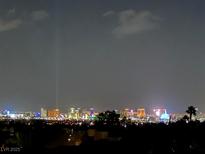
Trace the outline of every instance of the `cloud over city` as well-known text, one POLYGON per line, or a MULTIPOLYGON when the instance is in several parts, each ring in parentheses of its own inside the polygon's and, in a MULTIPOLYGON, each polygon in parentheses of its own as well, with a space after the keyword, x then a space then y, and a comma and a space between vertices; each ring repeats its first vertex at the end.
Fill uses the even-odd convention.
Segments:
POLYGON ((4 14, 0 14, 0 32, 3 32, 12 30, 16 29, 22 25, 26 25, 24 24, 28 23, 32 21, 36 21, 34 22, 40 21, 46 19, 49 15, 47 11, 43 10, 36 10, 29 13, 25 16, 20 16, 18 15, 22 13, 21 12, 19 13, 18 11, 18 14, 15 8, 11 8, 13 9, 8 9, 4 14))
POLYGON ((0 32, 12 30, 17 28, 22 24, 22 20, 20 19, 14 19, 8 20, 0 19, 0 32))
POLYGON ((159 23, 161 20, 161 18, 152 14, 150 11, 142 11, 138 12, 134 10, 130 9, 129 10, 125 10, 118 13, 117 19, 118 21, 118 25, 113 29, 112 33, 117 37, 123 37, 128 35, 139 34, 139 33, 155 29, 158 27, 159 27, 159 23))
POLYGON ((48 12, 44 10, 38 10, 34 11, 31 13, 32 19, 37 21, 42 20, 43 20, 49 16, 48 12))

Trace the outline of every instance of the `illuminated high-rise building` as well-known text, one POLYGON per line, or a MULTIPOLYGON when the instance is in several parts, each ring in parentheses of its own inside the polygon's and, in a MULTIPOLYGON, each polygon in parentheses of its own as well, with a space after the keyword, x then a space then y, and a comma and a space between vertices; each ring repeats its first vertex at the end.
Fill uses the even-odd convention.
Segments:
POLYGON ((48 110, 47 115, 49 118, 58 118, 60 116, 60 112, 59 109, 50 109, 52 110, 48 110))
POLYGON ((146 115, 145 110, 144 108, 141 108, 137 109, 137 117, 140 118, 145 118, 146 115))
POLYGON ((153 111, 155 116, 159 117, 164 113, 166 113, 166 109, 154 109, 153 111))
POLYGON ((124 108, 121 112, 121 117, 127 117, 128 118, 130 114, 129 113, 129 109, 127 107, 125 110, 124 108))
POLYGON ((47 110, 43 108, 41 108, 41 118, 46 118, 47 116, 47 110))
POLYGON ((132 119, 137 116, 137 112, 135 110, 126 108, 127 109, 125 109, 120 112, 121 118, 126 117, 127 118, 131 118, 132 119))
POLYGON ((68 117, 69 119, 78 120, 81 118, 81 109, 79 108, 72 108, 74 107, 70 108, 70 110, 68 112, 68 117))
POLYGON ((75 108, 71 107, 68 111, 68 118, 70 119, 74 119, 75 113, 75 108))
POLYGON ((90 109, 89 113, 90 111, 89 118, 90 120, 94 120, 95 118, 99 113, 96 112, 95 113, 94 108, 90 108, 90 109))
POLYGON ((89 120, 90 114, 90 112, 88 111, 83 111, 81 117, 82 120, 89 120))
POLYGON ((75 111, 75 119, 79 120, 80 118, 80 108, 77 108, 75 111))
POLYGON ((168 122, 170 120, 170 116, 171 115, 167 114, 166 109, 165 112, 161 114, 160 119, 160 120, 164 122, 168 122))

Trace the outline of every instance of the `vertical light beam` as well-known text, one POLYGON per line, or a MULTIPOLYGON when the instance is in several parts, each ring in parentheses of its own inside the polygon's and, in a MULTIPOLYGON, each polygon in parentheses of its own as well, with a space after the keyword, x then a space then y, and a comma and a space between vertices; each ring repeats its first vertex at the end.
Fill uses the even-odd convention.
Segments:
POLYGON ((54 35, 55 39, 55 68, 56 66, 55 71, 55 103, 56 109, 59 109, 59 76, 60 74, 59 67, 60 63, 59 65, 59 60, 60 44, 59 46, 60 42, 59 27, 58 25, 59 21, 58 23, 58 18, 56 18, 56 22, 57 24, 55 26, 55 37, 54 35))
POLYGON ((55 102, 57 110, 59 107, 59 101, 58 103, 59 97, 59 58, 58 49, 56 49, 56 56, 55 54, 56 58, 55 56, 56 60, 56 68, 55 73, 56 71, 55 85, 55 91, 56 89, 55 94, 55 102))

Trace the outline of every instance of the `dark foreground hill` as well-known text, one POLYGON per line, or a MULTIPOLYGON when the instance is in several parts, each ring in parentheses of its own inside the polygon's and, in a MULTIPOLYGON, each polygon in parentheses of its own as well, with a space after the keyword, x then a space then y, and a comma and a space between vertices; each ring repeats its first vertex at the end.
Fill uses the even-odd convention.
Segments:
POLYGON ((34 152, 39 153, 39 152, 82 153, 112 153, 125 152, 127 153, 132 152, 142 154, 149 154, 167 153, 169 154, 180 153, 194 154, 196 153, 205 154, 205 123, 193 122, 187 123, 183 121, 167 124, 160 123, 156 124, 137 124, 132 123, 125 125, 96 125, 90 126, 89 124, 83 123, 79 125, 68 122, 55 122, 51 123, 46 121, 37 120, 31 121, 7 121, 0 121, 0 148, 1 152, 19 152, 23 153, 34 152))

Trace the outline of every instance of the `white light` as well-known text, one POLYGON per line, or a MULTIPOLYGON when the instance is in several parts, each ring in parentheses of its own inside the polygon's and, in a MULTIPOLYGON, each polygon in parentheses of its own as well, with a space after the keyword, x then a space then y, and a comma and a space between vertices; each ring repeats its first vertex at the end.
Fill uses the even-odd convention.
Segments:
POLYGON ((17 117, 15 116, 17 115, 13 114, 8 115, 13 119, 17 117))
POLYGON ((156 113, 157 116, 160 116, 160 110, 157 110, 156 113))

